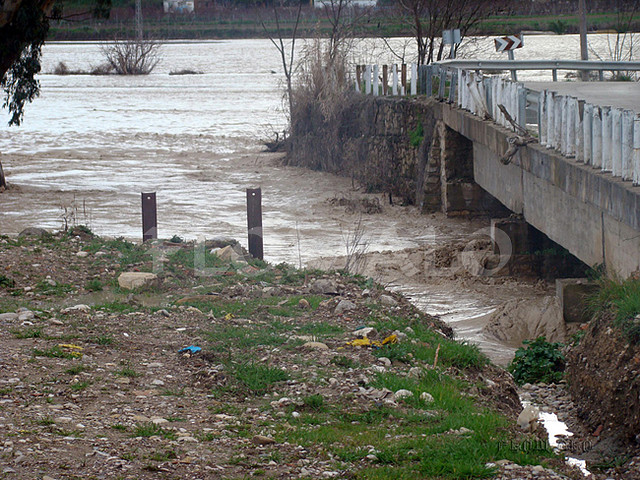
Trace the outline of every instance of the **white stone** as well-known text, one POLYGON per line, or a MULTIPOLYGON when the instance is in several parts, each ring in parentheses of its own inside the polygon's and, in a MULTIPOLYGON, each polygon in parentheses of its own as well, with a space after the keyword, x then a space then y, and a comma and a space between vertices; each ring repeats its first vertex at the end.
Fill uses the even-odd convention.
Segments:
POLYGON ((118 278, 118 283, 121 288, 126 289, 133 289, 145 286, 150 284, 156 281, 158 277, 155 274, 147 272, 123 272, 118 278))
POLYGON ((76 253, 76 256, 82 258, 88 257, 89 253, 89 252, 84 251, 80 251, 76 253))
POLYGON ((303 349, 318 350, 326 351, 330 348, 325 344, 321 342, 308 342, 303 345, 302 346, 303 349))
POLYGON ((383 305, 388 306, 395 306, 399 303, 392 296, 388 295, 381 295, 379 299, 379 300, 383 305))
POLYGON ((433 397, 430 393, 426 392, 422 392, 420 396, 420 399, 424 401, 425 403, 429 403, 434 402, 434 398, 433 397))
POLYGON ((413 396, 413 393, 410 391, 405 389, 401 389, 397 391, 396 391, 394 395, 397 400, 399 400, 404 398, 408 398, 413 396))
POLYGON ((356 308, 356 304, 355 303, 351 301, 346 299, 341 299, 335 308, 334 313, 337 315, 343 314, 343 313, 354 310, 356 308))
POLYGON ((538 421, 539 410, 531 405, 526 405, 518 417, 517 423, 520 428, 526 432, 530 432, 535 431, 537 419, 538 421))

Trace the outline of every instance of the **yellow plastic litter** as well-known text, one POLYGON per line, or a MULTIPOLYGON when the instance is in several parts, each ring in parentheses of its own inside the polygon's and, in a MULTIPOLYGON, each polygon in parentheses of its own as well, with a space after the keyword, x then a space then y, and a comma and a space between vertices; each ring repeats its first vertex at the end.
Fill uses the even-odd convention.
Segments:
POLYGON ((83 356, 82 350, 85 349, 82 347, 77 345, 71 344, 58 344, 58 347, 62 349, 66 352, 70 354, 71 356, 76 357, 78 358, 83 356))
POLYGON ((398 343, 398 340, 397 335, 393 334, 387 337, 382 341, 382 345, 390 344, 394 344, 398 343))
POLYGON ((233 319, 233 314, 229 313, 227 313, 224 318, 225 321, 229 321, 233 319))
POLYGON ((372 340, 366 337, 355 339, 346 343, 347 345, 355 347, 363 347, 380 348, 385 345, 390 344, 394 344, 398 342, 398 338, 394 333, 384 339, 382 342, 376 340, 372 340))

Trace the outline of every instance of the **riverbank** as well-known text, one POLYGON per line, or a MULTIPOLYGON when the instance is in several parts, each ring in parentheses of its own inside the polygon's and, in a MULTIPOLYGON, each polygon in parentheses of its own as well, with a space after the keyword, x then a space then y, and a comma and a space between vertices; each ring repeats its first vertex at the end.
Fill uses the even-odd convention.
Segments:
POLYGON ((194 244, 159 242, 151 248, 93 236, 80 227, 70 234, 51 235, 34 230, 35 235, 0 239, 0 258, 5 268, 0 284, 0 333, 3 344, 3 367, 0 379, 1 422, 7 436, 2 446, 3 472, 10 479, 44 474, 54 479, 97 473, 132 478, 180 478, 204 475, 208 478, 364 478, 468 478, 561 478, 553 469, 567 470, 547 450, 511 448, 516 445, 532 445, 536 438, 521 432, 514 421, 520 407, 511 377, 490 364, 475 347, 450 341, 451 329, 438 319, 420 312, 403 298, 362 277, 270 265, 244 257, 238 246, 207 253, 224 243, 210 241, 200 253, 210 274, 204 278, 194 270, 194 244), (130 284, 154 267, 163 266, 157 277, 147 273, 146 284, 130 284), (372 349, 359 337, 383 343, 372 349))
MULTIPOLYGON (((192 16, 166 15, 159 11, 153 11, 145 17, 145 32, 149 37, 166 40, 209 40, 278 37, 278 26, 270 9, 241 10, 236 9, 192 16)), ((134 34, 135 22, 132 10, 122 10, 112 15, 110 20, 95 20, 91 19, 55 22, 51 26, 48 41, 103 41, 134 34)), ((502 35, 525 31, 529 35, 537 33, 577 33, 579 21, 577 14, 566 15, 496 16, 481 20, 469 34, 474 35, 502 35)), ((383 9, 377 9, 369 14, 371 19, 356 25, 353 35, 360 38, 395 37, 412 37, 414 33, 411 22, 383 9)), ((304 38, 329 35, 332 27, 322 11, 305 8, 297 30, 297 37, 304 38)), ((590 33, 615 32, 621 20, 616 13, 594 13, 587 16, 590 33)), ((294 14, 284 14, 279 20, 279 27, 283 36, 290 37, 294 29, 294 14)), ((636 14, 627 27, 631 31, 640 31, 640 14, 636 14)))

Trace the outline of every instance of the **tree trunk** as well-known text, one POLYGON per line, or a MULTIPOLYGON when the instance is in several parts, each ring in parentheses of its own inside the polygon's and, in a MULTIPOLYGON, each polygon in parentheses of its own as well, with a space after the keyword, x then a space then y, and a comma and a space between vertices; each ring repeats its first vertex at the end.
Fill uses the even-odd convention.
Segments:
POLYGON ((1 161, 0 162, 0 192, 4 191, 7 188, 4 174, 1 161))

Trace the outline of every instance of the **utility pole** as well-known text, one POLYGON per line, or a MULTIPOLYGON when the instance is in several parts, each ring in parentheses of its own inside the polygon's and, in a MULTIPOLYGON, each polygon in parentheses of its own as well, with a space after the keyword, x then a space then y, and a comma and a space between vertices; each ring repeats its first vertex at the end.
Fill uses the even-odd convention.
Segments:
MULTIPOLYGON (((579 0, 578 7, 579 7, 579 11, 580 27, 579 25, 580 35, 581 60, 588 60, 587 30, 586 15, 586 0, 579 0)), ((581 76, 583 81, 587 81, 589 77, 589 71, 582 71, 581 76)))
POLYGON ((141 42, 143 39, 142 13, 141 4, 141 0, 136 0, 135 5, 135 13, 136 35, 136 39, 141 42))

